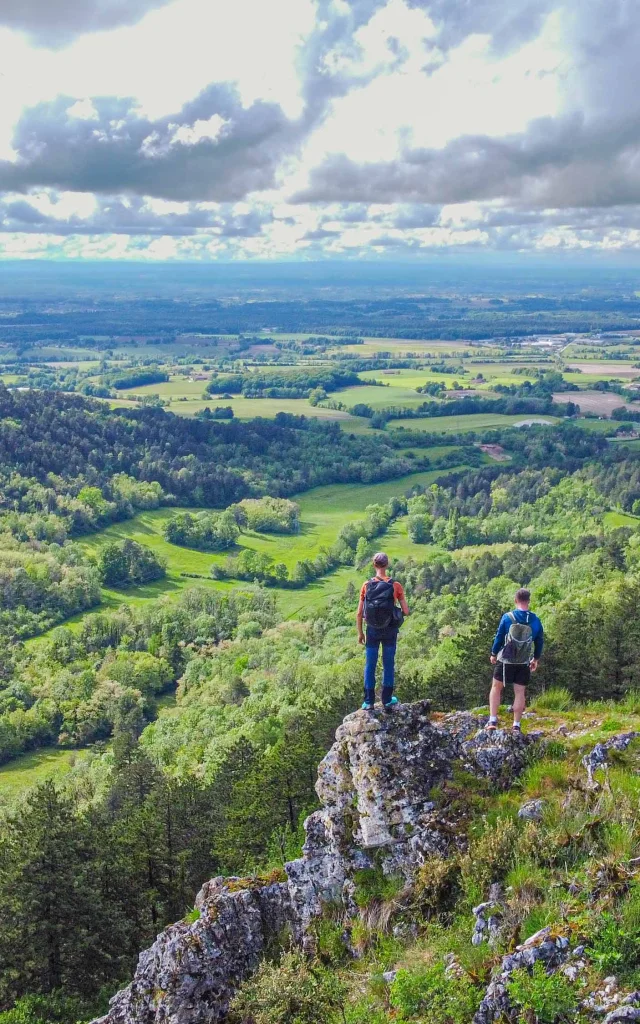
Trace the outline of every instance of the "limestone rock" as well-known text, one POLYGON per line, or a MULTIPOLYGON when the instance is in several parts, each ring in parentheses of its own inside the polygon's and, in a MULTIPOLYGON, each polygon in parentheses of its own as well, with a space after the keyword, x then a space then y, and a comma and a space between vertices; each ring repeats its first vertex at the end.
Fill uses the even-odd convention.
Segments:
POLYGON ((140 955, 134 981, 112 999, 109 1014, 101 1020, 113 1024, 148 1024, 161 1020, 175 1023, 206 1024, 223 1020, 232 997, 239 984, 255 970, 270 943, 278 940, 288 927, 294 934, 298 926, 292 911, 287 885, 283 883, 233 891, 236 880, 229 880, 224 884, 207 883, 200 892, 196 904, 201 916, 194 923, 178 922, 161 933, 152 947, 140 955))
POLYGON ((583 757, 582 762, 586 769, 590 784, 594 782, 594 774, 597 769, 608 765, 608 754, 610 750, 623 751, 628 747, 632 740, 638 737, 639 732, 631 732, 613 737, 609 740, 596 744, 592 751, 583 757))
POLYGON ((542 961, 549 970, 560 967, 567 959, 569 943, 565 937, 559 937, 554 940, 550 936, 550 929, 546 928, 532 936, 513 953, 503 957, 501 964, 492 977, 483 999, 473 1019, 473 1024, 495 1024, 499 1021, 511 1018, 512 1007, 507 988, 507 982, 514 971, 524 967, 531 968, 538 961, 542 961))
POLYGON ((613 1010, 606 1015, 602 1024, 623 1024, 626 1022, 640 1021, 640 1009, 632 1006, 623 1006, 613 1010))
POLYGON ((463 742, 462 746, 468 769, 475 774, 487 776, 494 784, 507 788, 524 769, 527 759, 528 747, 540 738, 540 733, 521 734, 500 729, 491 732, 482 731, 463 742))
MULTIPOLYGON (((313 936, 308 926, 327 902, 341 900, 347 911, 356 914, 353 898, 355 872, 376 866, 389 875, 400 875, 410 881, 418 868, 432 855, 446 856, 458 841, 455 830, 429 798, 434 787, 451 777, 455 763, 500 785, 512 782, 525 765, 527 750, 535 738, 500 732, 491 735, 477 731, 481 721, 468 711, 431 719, 427 701, 398 706, 391 714, 382 710, 351 713, 337 730, 335 742, 319 767, 317 791, 321 806, 305 823, 306 838, 302 857, 286 866, 287 882, 261 885, 252 880, 215 879, 203 887, 196 902, 201 918, 192 924, 181 922, 165 930, 150 949, 141 954, 133 983, 114 998, 104 1024, 211 1024, 223 1020, 236 987, 255 970, 266 950, 288 930, 296 942, 312 949, 313 936)), ((489 936, 496 934, 500 924, 498 909, 486 917, 489 936)))
POLYGON ((518 816, 521 820, 532 821, 541 821, 543 814, 545 805, 545 801, 541 799, 533 799, 522 804, 518 811, 518 816))

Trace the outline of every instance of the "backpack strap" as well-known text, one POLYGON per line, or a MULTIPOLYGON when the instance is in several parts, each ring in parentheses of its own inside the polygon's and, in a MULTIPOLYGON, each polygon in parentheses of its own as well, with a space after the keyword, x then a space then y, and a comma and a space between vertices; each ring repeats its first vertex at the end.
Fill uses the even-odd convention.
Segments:
POLYGON ((509 611, 508 616, 513 624, 514 624, 518 621, 517 620, 513 611, 509 611))

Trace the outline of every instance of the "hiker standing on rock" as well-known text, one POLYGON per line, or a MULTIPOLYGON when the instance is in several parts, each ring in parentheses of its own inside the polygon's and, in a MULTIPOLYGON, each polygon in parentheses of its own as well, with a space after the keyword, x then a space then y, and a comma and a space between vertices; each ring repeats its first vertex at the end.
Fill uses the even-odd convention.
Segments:
POLYGON ((503 615, 494 640, 490 660, 494 668, 492 686, 489 699, 490 715, 486 730, 493 731, 497 728, 497 716, 505 683, 513 684, 514 691, 513 711, 514 715, 513 730, 520 732, 520 724, 526 701, 526 687, 530 680, 531 673, 536 671, 543 648, 544 637, 542 624, 539 618, 529 610, 530 591, 522 587, 515 593, 515 609, 503 615))
POLYGON ((359 644, 365 644, 364 699, 362 710, 372 710, 375 702, 375 677, 380 645, 382 649, 383 676, 382 701, 385 708, 390 709, 399 702, 393 693, 394 683, 394 666, 398 631, 405 616, 410 614, 402 585, 387 575, 388 557, 384 552, 378 552, 372 557, 376 575, 362 585, 356 619, 359 644), (366 639, 363 629, 363 619, 366 624, 366 639))

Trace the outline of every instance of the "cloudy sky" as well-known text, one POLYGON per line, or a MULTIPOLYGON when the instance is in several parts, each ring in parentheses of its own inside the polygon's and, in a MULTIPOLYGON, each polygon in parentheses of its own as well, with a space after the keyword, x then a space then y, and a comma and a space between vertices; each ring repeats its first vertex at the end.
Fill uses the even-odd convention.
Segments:
POLYGON ((563 251, 640 249, 640 4, 633 0, 232 0, 0 0, 0 257, 188 259, 395 258, 443 250, 563 251))

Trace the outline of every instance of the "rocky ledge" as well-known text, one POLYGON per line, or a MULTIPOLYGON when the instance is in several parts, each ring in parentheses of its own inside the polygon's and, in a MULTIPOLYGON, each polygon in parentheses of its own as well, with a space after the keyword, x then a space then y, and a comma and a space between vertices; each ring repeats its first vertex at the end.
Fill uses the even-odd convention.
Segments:
POLYGON ((504 788, 512 783, 526 764, 528 746, 540 739, 540 734, 516 735, 500 730, 489 734, 478 729, 484 720, 465 712, 432 719, 427 701, 398 707, 392 711, 357 712, 348 716, 337 731, 335 742, 321 764, 316 788, 321 806, 305 823, 306 840, 302 858, 286 865, 282 879, 215 879, 204 886, 195 900, 199 918, 191 923, 182 921, 164 930, 152 947, 141 954, 133 982, 112 999, 109 1014, 100 1019, 100 1024, 212 1024, 225 1018, 230 1001, 239 984, 253 972, 268 948, 282 944, 287 935, 304 946, 313 945, 309 925, 327 902, 340 900, 353 912, 354 873, 374 866, 387 874, 411 878, 426 859, 436 854, 444 857, 457 841, 454 828, 438 814, 430 796, 432 788, 451 776, 457 765, 504 788))

